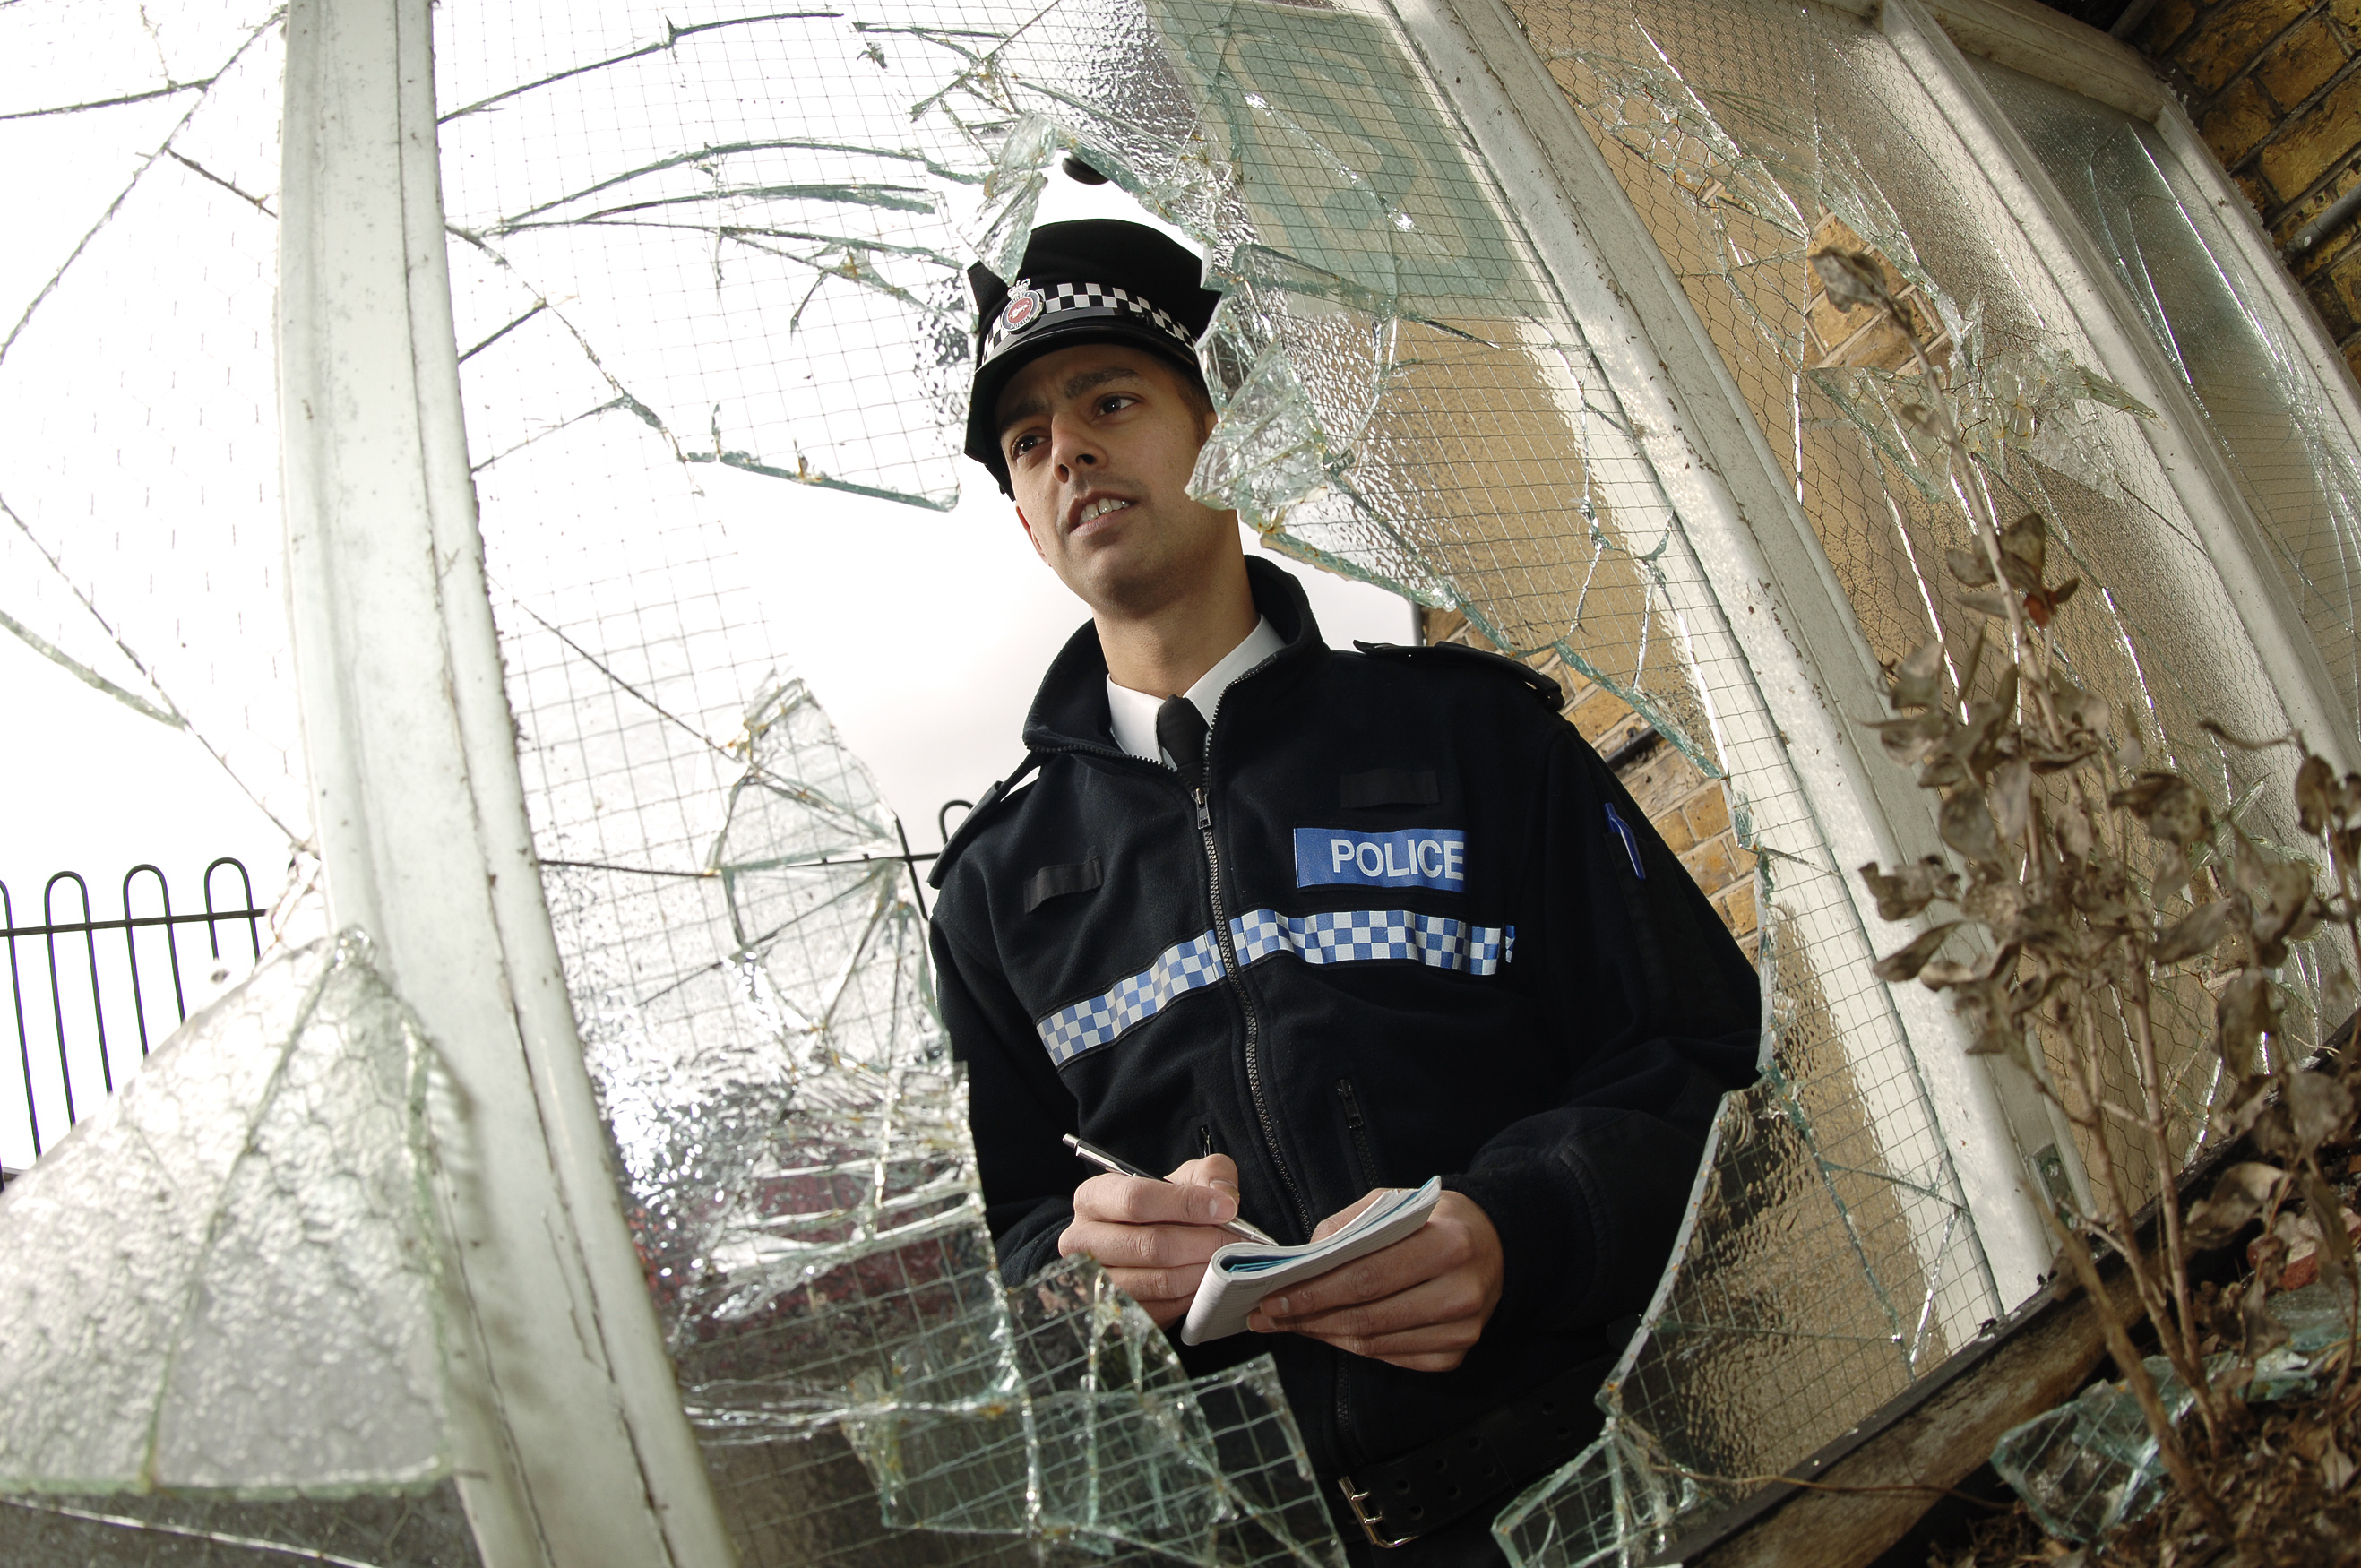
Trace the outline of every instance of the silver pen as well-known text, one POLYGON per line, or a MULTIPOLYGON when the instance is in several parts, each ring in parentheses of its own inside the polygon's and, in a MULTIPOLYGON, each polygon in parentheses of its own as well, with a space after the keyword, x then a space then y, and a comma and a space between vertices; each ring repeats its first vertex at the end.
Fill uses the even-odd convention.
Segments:
MULTIPOLYGON (((1152 1180, 1170 1180, 1136 1167, 1071 1134, 1063 1135, 1062 1141, 1082 1159, 1112 1173, 1152 1180)), ((1240 1217, 1222 1224, 1219 1228, 1242 1239, 1268 1245, 1279 1245, 1273 1237, 1240 1217)))

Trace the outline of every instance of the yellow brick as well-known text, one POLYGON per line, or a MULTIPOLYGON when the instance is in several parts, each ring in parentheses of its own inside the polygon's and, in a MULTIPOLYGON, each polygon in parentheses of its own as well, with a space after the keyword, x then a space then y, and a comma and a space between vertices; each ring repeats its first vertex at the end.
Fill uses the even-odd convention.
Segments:
POLYGON ((1757 930, 1758 921, 1753 884, 1749 881, 1743 881, 1713 897, 1713 905, 1733 935, 1741 938, 1752 936, 1757 930))
POLYGON ((2164 0, 2150 12, 2148 17, 2135 33, 2132 41, 2146 53, 2153 57, 2168 52, 2176 42, 2187 34, 2198 18, 2197 0, 2164 0))
MULTIPOLYGON (((2236 82, 2206 115, 2200 127, 2206 142, 2225 165, 2235 165, 2268 136, 2279 123, 2279 111, 2251 77, 2236 82)), ((2268 150, 2265 155, 2265 172, 2281 189, 2288 189, 2270 167, 2268 150)))
POLYGON ((2349 51, 2323 19, 2315 16, 2302 25, 2269 50, 2254 72, 2270 96, 2283 107, 2295 107, 2339 70, 2349 57, 2349 51))
POLYGON ((1570 718, 1585 739, 1595 742, 1632 714, 1628 705, 1609 692, 1598 690, 1578 706, 1570 718))
POLYGON ((1692 763, 1667 745, 1653 751, 1645 763, 1622 780, 1643 814, 1653 820, 1674 812, 1695 790, 1701 778, 1692 763))
POLYGON ((1726 793, 1722 785, 1717 783, 1686 803, 1685 811, 1692 834, 1700 841, 1723 832, 1730 827, 1726 793))
POLYGON ((1699 887, 1710 894, 1719 892, 1739 879, 1732 855, 1733 845, 1730 836, 1725 833, 1701 844, 1681 860, 1699 887))
POLYGON ((2361 0, 2330 0, 2327 11, 2330 17, 2345 29, 2350 39, 2361 44, 2361 0))
MULTIPOLYGON (((2234 177, 2243 194, 2258 215, 2279 205, 2279 199, 2264 180, 2257 174, 2249 171, 2239 173, 2234 177)), ((2278 243, 2284 244, 2286 236, 2278 237, 2278 243)))
POLYGON ((1667 846, 1677 856, 1683 856, 1695 846, 1696 840, 1680 811, 1675 809, 1664 812, 1649 818, 1667 846))
POLYGON ((2361 144, 2361 72, 2350 76, 2299 118, 2288 125, 2262 151, 2261 170, 2279 192, 2301 192, 2361 144))
POLYGON ((2232 0, 2213 9, 2194 30, 2170 51, 2201 93, 2216 93, 2310 8, 2307 0, 2232 0))

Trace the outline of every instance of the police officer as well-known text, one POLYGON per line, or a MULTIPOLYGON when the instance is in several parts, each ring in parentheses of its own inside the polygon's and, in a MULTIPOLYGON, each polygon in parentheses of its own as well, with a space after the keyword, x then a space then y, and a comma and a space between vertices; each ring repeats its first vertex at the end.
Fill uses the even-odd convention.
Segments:
POLYGON ((981 800, 938 861, 932 939, 943 1012, 970 1078, 971 1115, 991 1230, 1012 1284, 1070 1254, 1090 1255, 1164 1327, 1177 1324, 1234 1217, 1292 1244, 1325 1233, 1373 1190, 1444 1179, 1433 1218, 1408 1239, 1260 1303, 1246 1333, 1182 1350, 1194 1374, 1271 1352, 1348 1549, 1365 1563, 1498 1563, 1488 1522, 1512 1492, 1572 1457, 1600 1428, 1595 1395, 1666 1263, 1719 1096, 1753 1076, 1759 1027, 1755 977, 1700 893, 1559 709, 1556 685, 1518 663, 1459 647, 1328 649, 1293 577, 1244 554, 1235 516, 1191 499, 1186 483, 1215 418, 1194 350, 1217 302, 1194 255, 1144 225, 1088 220, 1038 228, 1015 280, 972 269, 981 322, 966 450, 999 479, 1037 553, 1092 612, 1047 673, 1024 729, 1025 764, 981 800), (1060 1141, 1071 1132, 1170 1181, 1092 1173, 1060 1141))

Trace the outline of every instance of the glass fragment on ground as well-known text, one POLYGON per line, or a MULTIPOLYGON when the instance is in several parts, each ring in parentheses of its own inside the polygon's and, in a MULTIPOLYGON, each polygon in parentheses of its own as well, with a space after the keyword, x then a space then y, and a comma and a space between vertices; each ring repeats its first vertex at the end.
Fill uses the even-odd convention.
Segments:
MULTIPOLYGON (((1995 1444, 1992 1463, 2050 1536, 2071 1541, 2090 1541, 2147 1513, 2169 1484, 2159 1450, 2134 1396, 2120 1383, 2102 1379, 2067 1403, 2009 1430, 1995 1444)), ((2242 1394, 2249 1404, 2314 1392, 2324 1354, 2345 1343, 2350 1332, 2350 1291, 2323 1281, 2268 1298, 2264 1308, 2290 1334, 2289 1342, 2257 1357, 2242 1394)), ((2177 1425, 2194 1405, 2194 1395, 2162 1356, 2144 1361, 2171 1420, 2177 1425)), ((2207 1359, 2206 1372, 2213 1380, 2235 1371, 2241 1357, 2226 1351, 2207 1359)))

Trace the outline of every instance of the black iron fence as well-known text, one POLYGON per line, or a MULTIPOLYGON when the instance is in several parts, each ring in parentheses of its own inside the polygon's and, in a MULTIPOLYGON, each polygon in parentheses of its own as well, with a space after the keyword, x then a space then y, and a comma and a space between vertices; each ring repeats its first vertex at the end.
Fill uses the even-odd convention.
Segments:
POLYGON ((202 878, 203 912, 175 912, 166 875, 154 864, 136 865, 121 878, 118 917, 99 918, 86 880, 75 871, 59 872, 43 885, 39 923, 21 926, 7 885, 0 883, 18 1072, 0 1091, 0 1180, 24 1166, 113 1093, 119 1082, 188 1015, 191 1006, 247 972, 261 956, 266 909, 258 905, 247 869, 236 858, 221 857, 206 866, 202 878), (184 973, 184 959, 198 958, 195 932, 182 951, 184 927, 204 927, 203 966, 184 973))

